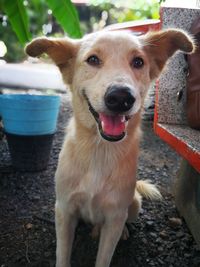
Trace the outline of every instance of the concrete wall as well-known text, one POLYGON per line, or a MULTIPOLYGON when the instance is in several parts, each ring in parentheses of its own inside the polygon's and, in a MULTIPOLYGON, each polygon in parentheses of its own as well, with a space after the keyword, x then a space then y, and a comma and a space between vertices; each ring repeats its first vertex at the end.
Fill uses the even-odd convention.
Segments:
MULTIPOLYGON (((159 121, 160 123, 177 124, 186 124, 186 115, 185 111, 186 95, 186 69, 187 65, 185 61, 183 53, 176 53, 170 60, 164 72, 160 78, 159 87, 159 102, 158 109, 159 121), (177 101, 177 93, 183 88, 183 96, 180 102, 177 101)), ((185 30, 189 32, 190 27, 192 23, 196 18, 200 16, 200 9, 177 8, 166 7, 162 7, 161 13, 162 15, 163 28, 173 28, 171 27, 179 28, 185 30)))

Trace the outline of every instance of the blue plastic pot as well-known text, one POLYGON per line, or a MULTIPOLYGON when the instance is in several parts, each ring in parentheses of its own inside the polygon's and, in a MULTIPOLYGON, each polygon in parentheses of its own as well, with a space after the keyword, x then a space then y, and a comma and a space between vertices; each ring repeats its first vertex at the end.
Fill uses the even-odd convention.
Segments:
POLYGON ((51 134, 55 132, 60 102, 60 96, 38 95, 33 95, 11 94, 0 95, 0 115, 3 120, 4 130, 8 133, 20 135, 40 135, 51 134))

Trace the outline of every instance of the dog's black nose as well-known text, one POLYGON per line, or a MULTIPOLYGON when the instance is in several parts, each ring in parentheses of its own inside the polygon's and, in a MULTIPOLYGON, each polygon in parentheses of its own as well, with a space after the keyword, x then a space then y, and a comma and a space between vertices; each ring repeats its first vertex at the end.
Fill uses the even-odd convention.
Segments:
POLYGON ((125 112, 131 109, 132 108, 135 101, 135 98, 131 92, 130 88, 129 87, 117 86, 112 86, 110 87, 109 87, 104 97, 106 106, 110 111, 117 112, 125 112))

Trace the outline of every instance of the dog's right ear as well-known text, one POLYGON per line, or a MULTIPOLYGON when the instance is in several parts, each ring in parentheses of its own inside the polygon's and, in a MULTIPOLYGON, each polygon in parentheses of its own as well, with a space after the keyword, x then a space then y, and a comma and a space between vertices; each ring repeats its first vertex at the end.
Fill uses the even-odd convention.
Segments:
POLYGON ((45 53, 51 58, 60 69, 63 74, 64 77, 63 77, 66 82, 70 84, 72 79, 73 73, 74 64, 77 53, 79 49, 80 44, 80 40, 73 40, 69 38, 64 38, 60 39, 56 38, 49 38, 43 37, 41 38, 37 38, 35 39, 26 46, 25 51, 28 55, 34 57, 38 57, 45 53))
POLYGON ((157 78, 161 72, 165 65, 167 61, 175 52, 179 50, 185 53, 193 53, 195 49, 195 45, 194 41, 192 37, 182 30, 178 29, 166 29, 168 30, 163 30, 155 32, 150 32, 145 35, 144 35, 139 38, 143 41, 144 47, 144 51, 148 57, 150 61, 150 78, 153 79, 157 78))

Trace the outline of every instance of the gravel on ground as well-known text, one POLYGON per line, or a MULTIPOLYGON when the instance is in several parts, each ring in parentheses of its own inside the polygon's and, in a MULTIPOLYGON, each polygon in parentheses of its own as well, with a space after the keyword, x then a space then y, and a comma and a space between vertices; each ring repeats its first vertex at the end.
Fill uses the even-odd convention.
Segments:
MULTIPOLYGON (((50 161, 47 170, 42 172, 32 173, 26 173, 16 172, 12 167, 7 145, 5 138, 0 141, 0 266, 4 267, 12 266, 43 267, 55 266, 55 251, 56 245, 54 223, 54 204, 55 200, 54 185, 54 176, 61 147, 63 141, 66 123, 71 113, 70 107, 66 97, 63 97, 61 111, 59 116, 57 132, 55 136, 50 161)), ((154 202, 144 200, 141 214, 136 222, 128 227, 132 236, 126 241, 120 241, 116 249, 112 262, 111 267, 149 267, 153 266, 158 267, 200 267, 200 252, 184 221, 177 212, 172 194, 173 190, 173 182, 180 163, 180 157, 155 135, 153 131, 152 122, 147 122, 143 121, 143 138, 141 144, 141 151, 138 172, 138 179, 148 179, 157 184, 162 192, 163 200, 154 202)), ((76 232, 76 235, 73 247, 72 262, 72 267, 90 267, 94 266, 98 245, 98 240, 93 240, 90 235, 91 229, 91 225, 80 222, 76 232)))

